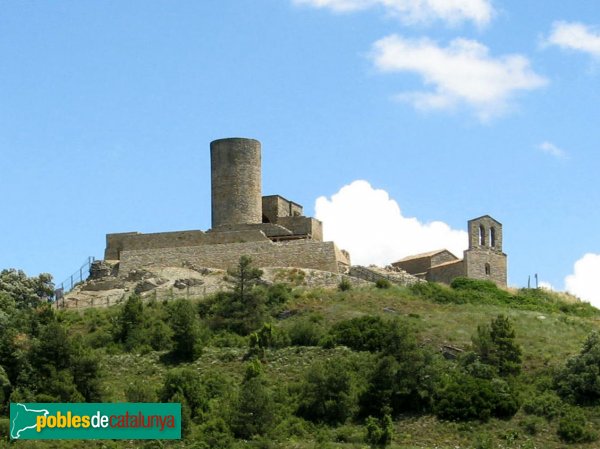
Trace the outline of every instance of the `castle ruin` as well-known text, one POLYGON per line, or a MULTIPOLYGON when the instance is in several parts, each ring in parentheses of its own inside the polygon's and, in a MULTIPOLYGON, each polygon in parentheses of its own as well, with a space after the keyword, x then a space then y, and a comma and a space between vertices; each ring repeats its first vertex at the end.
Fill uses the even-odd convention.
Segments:
POLYGON ((262 196, 261 161, 261 144, 257 140, 242 138, 228 138, 214 141, 210 143, 211 165, 211 196, 212 228, 206 232, 197 230, 146 234, 135 232, 107 234, 104 260, 118 268, 117 275, 124 278, 133 270, 172 266, 194 266, 227 269, 236 265, 241 255, 249 255, 258 267, 292 267, 314 269, 336 273, 346 272, 350 266, 349 253, 339 249, 333 242, 323 242, 322 222, 304 215, 302 206, 279 195, 262 196))

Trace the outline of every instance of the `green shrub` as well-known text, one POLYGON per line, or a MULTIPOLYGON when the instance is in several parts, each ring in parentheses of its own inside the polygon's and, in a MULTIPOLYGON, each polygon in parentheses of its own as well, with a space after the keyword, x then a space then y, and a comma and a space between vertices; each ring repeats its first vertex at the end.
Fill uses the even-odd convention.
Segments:
POLYGON ((555 381, 559 395, 568 401, 583 405, 596 405, 600 403, 600 335, 594 331, 587 338, 580 353, 576 356, 568 360, 565 367, 557 374, 555 381))
POLYGON ((7 417, 7 419, 0 418, 0 441, 5 440, 5 441, 9 441, 10 431, 10 421, 7 417))
POLYGON ((597 439, 597 434, 588 428, 587 420, 582 410, 572 408, 565 413, 560 419, 557 431, 558 436, 564 441, 568 443, 582 443, 594 441, 597 439))
POLYGON ((216 347, 237 348, 244 348, 248 346, 248 338, 232 332, 226 331, 220 331, 222 332, 213 333, 210 340, 210 346, 216 347))
POLYGON ((155 389, 145 381, 135 381, 126 388, 125 393, 126 398, 127 402, 142 403, 149 403, 157 401, 157 394, 155 389))
POLYGON ((287 329, 287 333, 289 337, 291 345, 298 346, 317 346, 324 335, 324 328, 316 320, 310 317, 305 318, 300 318, 292 322, 290 326, 287 329))
POLYGON ((352 289, 352 284, 349 280, 344 277, 341 280, 338 285, 338 290, 344 292, 344 291, 348 291, 352 289))
POLYGON ((537 434, 545 422, 540 417, 536 416, 528 416, 522 421, 521 421, 520 425, 526 433, 533 436, 537 434))
POLYGON ((549 392, 545 392, 530 399, 523 404, 523 408, 524 412, 530 415, 534 415, 539 417, 543 417, 550 420, 560 415, 564 407, 564 405, 560 398, 553 393, 549 392))
POLYGON ((201 412, 206 411, 208 404, 208 395, 199 375, 193 368, 176 368, 167 372, 164 383, 159 395, 160 402, 179 402, 174 400, 177 395, 181 395, 186 400, 186 404, 189 405, 191 417, 197 416, 201 412))
POLYGON ((172 345, 173 331, 169 325, 162 320, 157 319, 148 323, 147 338, 147 342, 153 350, 157 351, 168 350, 172 349, 172 345))
POLYGON ((382 278, 378 279, 377 280, 375 283, 376 288, 381 289, 388 289, 390 288, 392 284, 391 283, 388 279, 382 278))
POLYGON ((200 428, 200 434, 197 439, 201 440, 197 442, 194 448, 198 447, 198 449, 227 449, 231 448, 233 441, 233 437, 230 429, 226 422, 221 418, 213 418, 204 423, 200 428))
POLYGON ((369 444, 373 448, 381 448, 390 444, 392 439, 393 431, 393 423, 390 415, 386 414, 381 420, 373 417, 368 417, 365 424, 366 428, 365 442, 369 444))
POLYGON ((277 283, 268 287, 266 295, 266 305, 271 309, 279 310, 280 306, 284 304, 290 300, 292 296, 291 294, 292 290, 290 286, 282 283, 277 283))
POLYGON ((469 375, 460 373, 453 373, 445 378, 435 393, 434 402, 434 412, 440 418, 455 421, 463 421, 478 420, 485 422, 491 417, 510 418, 518 411, 519 405, 517 396, 504 381, 498 379, 490 380, 475 378, 469 375))
POLYGON ((352 377, 345 364, 343 359, 332 359, 325 362, 317 362, 310 367, 300 388, 299 403, 297 410, 298 415, 312 422, 334 425, 344 423, 353 413, 356 403, 356 395, 352 377))
POLYGON ((436 373, 427 371, 428 368, 434 368, 430 371, 435 371, 434 363, 427 363, 421 352, 416 349, 411 353, 406 353, 404 357, 397 358, 389 355, 380 355, 372 371, 366 381, 366 387, 359 398, 359 416, 364 417, 371 415, 381 417, 390 412, 395 416, 405 412, 420 412, 428 408, 432 387, 427 383, 426 378, 433 379, 436 373))
POLYGON ((377 316, 365 316, 339 322, 335 324, 331 330, 331 335, 334 336, 336 343, 346 346, 354 350, 376 352, 380 351, 392 353, 403 349, 399 347, 412 349, 416 344, 415 335, 408 323, 396 319, 387 321, 377 316))

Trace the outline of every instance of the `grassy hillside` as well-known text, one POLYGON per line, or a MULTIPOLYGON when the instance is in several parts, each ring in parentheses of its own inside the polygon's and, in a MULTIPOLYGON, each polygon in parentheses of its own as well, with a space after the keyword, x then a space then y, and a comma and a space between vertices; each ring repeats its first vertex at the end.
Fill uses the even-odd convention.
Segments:
MULTIPOLYGON (((392 448, 457 449, 598 447, 600 442, 568 443, 556 433, 560 423, 581 412, 587 421, 584 428, 591 431, 600 425, 600 408, 595 403, 580 405, 566 397, 558 400, 555 379, 567 359, 579 353, 589 333, 598 328, 600 314, 597 310, 554 293, 537 290, 506 292, 484 283, 465 282, 452 288, 429 284, 410 288, 392 286, 388 288, 362 287, 342 291, 296 287, 292 290, 281 289, 276 295, 262 292, 266 302, 263 319, 272 324, 270 343, 265 347, 251 346, 252 335, 238 335, 214 317, 214 305, 220 298, 194 302, 194 309, 198 315, 196 339, 201 349, 188 361, 173 357, 172 342, 149 343, 157 339, 156 322, 170 322, 173 304, 165 303, 144 304, 139 336, 120 342, 118 336, 124 306, 75 312, 59 312, 56 318, 73 340, 88 348, 99 361, 100 373, 99 393, 102 401, 161 400, 167 373, 186 368, 193 370, 203 385, 205 401, 192 419, 186 439, 178 442, 138 441, 89 441, 84 444, 89 448, 198 448, 209 447, 358 448, 367 447, 365 417, 361 415, 359 401, 381 356, 378 351, 353 350, 339 343, 333 335, 336 324, 360 317, 373 316, 398 324, 417 344, 410 354, 418 352, 425 365, 421 382, 425 405, 393 414, 392 448), (488 324, 499 315, 508 316, 515 333, 515 340, 522 350, 522 372, 501 381, 513 390, 518 401, 518 411, 511 417, 489 419, 445 420, 439 418, 439 383, 448 373, 457 372, 472 347, 472 339, 479 325, 488 324), (307 418, 298 411, 306 394, 307 373, 316 370, 315 365, 338 371, 332 378, 348 376, 353 390, 344 403, 350 412, 339 422, 307 418), (249 384, 249 369, 258 369, 261 385, 251 403, 268 397, 268 426, 260 435, 243 438, 231 436, 238 408, 243 406, 243 386, 249 384), (539 397, 556 399, 540 413, 539 397), (258 368, 251 363, 259 359, 258 368)), ((0 447, 53 448, 81 448, 81 442, 23 442, 0 442, 0 447)), ((4 435, 9 422, 0 417, 0 433, 4 435)))

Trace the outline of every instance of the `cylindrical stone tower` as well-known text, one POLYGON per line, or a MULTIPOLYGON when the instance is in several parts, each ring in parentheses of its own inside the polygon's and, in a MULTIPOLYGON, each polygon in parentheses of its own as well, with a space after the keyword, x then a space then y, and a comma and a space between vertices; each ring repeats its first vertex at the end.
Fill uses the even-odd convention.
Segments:
POLYGON ((262 223, 261 157, 261 145, 259 141, 253 139, 239 138, 228 138, 213 141, 210 145, 211 153, 211 175, 212 225, 213 229, 223 225, 262 223))

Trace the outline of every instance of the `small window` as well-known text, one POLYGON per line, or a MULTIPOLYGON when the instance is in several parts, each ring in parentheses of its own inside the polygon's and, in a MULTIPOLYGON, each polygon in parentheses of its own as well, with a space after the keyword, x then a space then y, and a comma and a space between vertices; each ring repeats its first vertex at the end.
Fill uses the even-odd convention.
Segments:
POLYGON ((479 245, 481 246, 485 246, 486 242, 486 236, 485 227, 482 225, 480 225, 479 228, 479 245))
POLYGON ((496 245, 496 232, 495 227, 491 227, 490 230, 490 245, 491 247, 495 247, 496 245))
POLYGON ((491 274, 491 268, 489 263, 486 263, 485 266, 485 274, 488 276, 492 275, 491 274))

